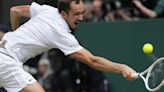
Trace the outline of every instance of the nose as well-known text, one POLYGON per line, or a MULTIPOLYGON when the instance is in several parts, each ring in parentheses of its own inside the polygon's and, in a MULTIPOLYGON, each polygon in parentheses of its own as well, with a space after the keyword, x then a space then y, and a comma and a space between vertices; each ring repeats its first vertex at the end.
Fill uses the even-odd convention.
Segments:
POLYGON ((83 21, 84 17, 83 19, 83 14, 82 14, 80 15, 79 16, 79 21, 83 21))

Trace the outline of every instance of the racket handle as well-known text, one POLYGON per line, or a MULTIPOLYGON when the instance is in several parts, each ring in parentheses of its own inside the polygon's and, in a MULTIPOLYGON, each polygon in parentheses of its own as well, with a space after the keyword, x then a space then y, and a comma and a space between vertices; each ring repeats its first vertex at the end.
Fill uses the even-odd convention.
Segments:
POLYGON ((131 75, 133 76, 132 77, 137 79, 138 77, 139 79, 139 73, 135 73, 131 75))

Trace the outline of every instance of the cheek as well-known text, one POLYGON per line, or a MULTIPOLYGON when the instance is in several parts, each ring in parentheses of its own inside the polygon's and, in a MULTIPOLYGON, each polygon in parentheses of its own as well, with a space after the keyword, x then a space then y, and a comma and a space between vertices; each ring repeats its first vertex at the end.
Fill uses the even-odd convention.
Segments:
POLYGON ((75 16, 75 18, 73 19, 78 20, 79 18, 79 16, 75 16))
POLYGON ((70 19, 74 21, 77 20, 78 20, 78 16, 76 15, 72 15, 72 17, 70 19))
POLYGON ((69 21, 68 19, 69 23, 73 24, 71 23, 73 23, 75 18, 73 17, 69 17, 69 21))
POLYGON ((71 25, 75 24, 74 23, 74 22, 71 18, 69 21, 70 26, 71 25))
POLYGON ((73 26, 76 20, 74 19, 70 19, 71 24, 73 24, 73 26))

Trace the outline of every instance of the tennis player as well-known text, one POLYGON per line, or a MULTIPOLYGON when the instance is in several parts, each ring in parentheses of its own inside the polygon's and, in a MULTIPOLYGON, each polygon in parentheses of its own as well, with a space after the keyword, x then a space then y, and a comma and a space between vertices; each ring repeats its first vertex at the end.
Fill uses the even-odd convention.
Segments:
POLYGON ((41 86, 29 73, 25 72, 22 67, 24 62, 30 58, 35 57, 35 56, 53 48, 57 48, 64 52, 65 55, 69 55, 70 57, 78 60, 84 63, 97 70, 109 72, 119 73, 123 75, 127 80, 133 80, 132 74, 136 72, 131 68, 126 65, 112 62, 102 57, 96 56, 92 54, 87 50, 80 45, 75 37, 70 33, 77 28, 78 24, 83 20, 83 16, 85 9, 83 0, 59 0, 58 5, 58 9, 47 5, 40 5, 34 2, 30 5, 18 6, 11 8, 11 22, 13 30, 17 31, 7 33, 3 38, 0 45, 1 46, 0 51, 0 86, 2 86, 9 92, 45 92, 41 86), (19 20, 21 16, 30 17, 30 20, 25 23, 18 28, 19 24, 19 20))

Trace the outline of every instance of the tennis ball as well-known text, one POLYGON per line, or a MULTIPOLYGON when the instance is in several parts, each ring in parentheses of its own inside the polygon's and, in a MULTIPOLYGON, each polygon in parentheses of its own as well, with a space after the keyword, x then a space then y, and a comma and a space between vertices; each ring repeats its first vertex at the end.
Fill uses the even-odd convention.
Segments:
POLYGON ((151 54, 153 52, 153 48, 152 44, 148 43, 144 44, 143 48, 143 52, 146 54, 151 54))

